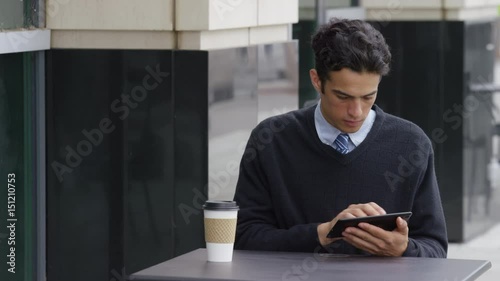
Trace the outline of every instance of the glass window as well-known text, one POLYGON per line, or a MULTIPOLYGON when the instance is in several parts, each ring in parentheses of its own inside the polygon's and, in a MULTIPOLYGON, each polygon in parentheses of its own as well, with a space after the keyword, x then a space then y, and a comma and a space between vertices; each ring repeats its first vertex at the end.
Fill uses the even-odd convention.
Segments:
POLYGON ((35 227, 33 203, 35 192, 34 179, 34 162, 33 149, 35 142, 33 134, 33 80, 32 69, 34 53, 0 54, 0 178, 3 182, 0 192, 0 221, 8 225, 0 230, 0 262, 2 266, 0 273, 0 280, 33 280, 35 227))
POLYGON ((0 3, 0 30, 5 29, 11 29, 31 27, 38 27, 38 3, 42 0, 2 0, 0 3))

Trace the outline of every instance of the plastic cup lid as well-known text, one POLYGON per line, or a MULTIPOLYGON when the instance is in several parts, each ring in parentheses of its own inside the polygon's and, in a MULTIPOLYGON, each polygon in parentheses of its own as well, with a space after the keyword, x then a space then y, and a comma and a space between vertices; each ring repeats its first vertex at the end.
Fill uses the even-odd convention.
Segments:
POLYGON ((208 202, 207 200, 203 206, 203 209, 208 210, 234 210, 239 210, 239 207, 235 201, 231 201, 213 200, 209 200, 208 202))

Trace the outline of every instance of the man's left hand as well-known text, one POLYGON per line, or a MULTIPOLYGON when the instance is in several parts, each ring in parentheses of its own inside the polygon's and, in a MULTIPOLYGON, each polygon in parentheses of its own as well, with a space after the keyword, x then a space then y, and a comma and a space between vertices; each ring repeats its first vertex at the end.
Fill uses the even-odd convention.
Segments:
POLYGON ((348 228, 343 232, 344 240, 357 248, 358 248, 374 255, 381 256, 402 256, 408 245, 408 233, 409 231, 407 222, 400 217, 398 217, 396 223, 397 227, 392 231, 388 231, 373 225, 366 223, 357 224, 359 228, 353 227, 348 228))

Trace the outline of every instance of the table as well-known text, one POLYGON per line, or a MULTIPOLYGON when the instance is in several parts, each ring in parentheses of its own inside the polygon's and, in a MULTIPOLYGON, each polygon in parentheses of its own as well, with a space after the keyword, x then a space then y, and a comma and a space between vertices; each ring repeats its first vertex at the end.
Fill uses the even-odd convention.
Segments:
POLYGON ((376 257, 282 252, 235 251, 232 263, 215 263, 206 261, 206 249, 198 249, 138 272, 132 275, 130 280, 154 281, 159 280, 253 280, 272 281, 281 280, 285 281, 342 280, 399 281, 404 280, 427 281, 450 281, 473 280, 477 278, 491 267, 491 262, 482 260, 442 259, 433 258, 393 257, 376 257))

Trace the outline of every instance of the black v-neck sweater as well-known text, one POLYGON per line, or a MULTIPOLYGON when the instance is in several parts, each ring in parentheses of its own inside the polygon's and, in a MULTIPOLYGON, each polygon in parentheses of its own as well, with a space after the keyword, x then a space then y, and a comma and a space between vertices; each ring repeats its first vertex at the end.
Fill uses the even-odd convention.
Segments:
MULTIPOLYGON (((412 123, 384 112, 377 106, 373 107, 377 114, 372 128, 364 141, 350 153, 343 155, 330 146, 323 144, 318 137, 314 122, 314 106, 265 119, 253 130, 241 162, 235 198, 240 207, 235 245, 235 249, 313 252, 321 248, 318 241, 317 226, 332 219, 351 204, 375 202, 388 212, 412 211, 413 215, 409 221, 409 245, 403 256, 446 257, 447 247, 446 225, 434 169, 433 149, 430 140, 420 128, 412 123)), ((327 250, 337 253, 358 254, 363 252, 341 240, 330 245, 327 250)))

